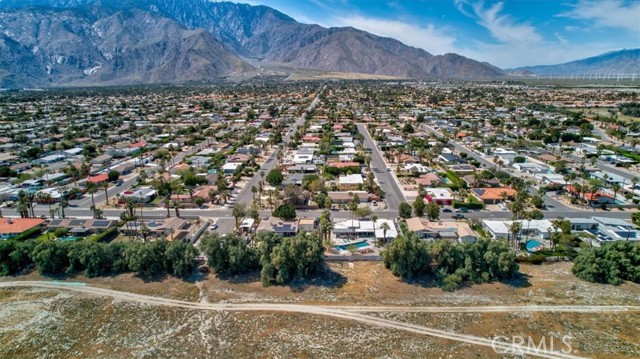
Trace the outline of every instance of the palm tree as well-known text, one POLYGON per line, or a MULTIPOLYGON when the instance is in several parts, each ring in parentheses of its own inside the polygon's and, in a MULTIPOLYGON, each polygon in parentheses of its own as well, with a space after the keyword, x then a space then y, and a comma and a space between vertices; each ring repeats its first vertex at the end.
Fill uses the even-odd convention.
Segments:
POLYGON ((635 197, 635 191, 634 193, 637 184, 640 182, 640 178, 636 177, 633 177, 631 180, 632 187, 631 189, 632 195, 632 199, 634 195, 635 197))
POLYGON ((211 203, 215 203, 216 200, 218 195, 218 191, 214 189, 210 189, 208 192, 208 199, 209 199, 211 203))
POLYGON ((558 231, 561 227, 563 220, 561 219, 555 219, 550 222, 552 222, 552 226, 554 230, 550 237, 550 241, 552 245, 552 250, 555 250, 557 244, 558 244, 560 237, 558 231))
POLYGON ((65 218, 66 216, 64 210, 65 208, 69 206, 68 196, 68 192, 66 191, 64 191, 60 200, 59 206, 61 213, 61 218, 65 218))
POLYGON ((120 213, 120 218, 123 223, 124 221, 127 231, 127 232, 131 237, 131 233, 129 221, 129 216, 128 216, 126 211, 124 211, 120 213))
POLYGON ((27 204, 22 201, 19 201, 16 207, 16 211, 20 214, 21 218, 28 218, 29 216, 29 208, 27 204))
POLYGON ((174 208, 176 215, 176 217, 180 218, 180 215, 179 210, 181 206, 181 205, 180 201, 173 201, 172 204, 174 208))
POLYGON ((256 195, 258 191, 257 187, 256 186, 252 186, 251 189, 252 194, 253 198, 253 201, 255 204, 256 200, 256 195))
POLYGON ((596 179, 591 179, 590 178, 589 183, 591 187, 591 194, 589 204, 593 201, 595 193, 596 193, 603 187, 604 183, 602 180, 596 179))
POLYGON ((106 205, 109 205, 108 190, 109 185, 108 181, 103 181, 101 184, 102 188, 103 187, 105 194, 106 205))
POLYGON ((165 207, 167 211, 167 218, 170 218, 170 210, 171 202, 169 198, 165 198, 164 203, 165 207))
POLYGON ((612 185, 612 189, 614 194, 614 202, 616 199, 617 193, 620 191, 621 187, 619 183, 615 183, 612 185))
POLYGON ((387 241, 387 231, 390 230, 390 227, 387 222, 383 222, 380 227, 383 231, 383 239, 386 245, 387 241))
POLYGON ((246 215, 246 209, 244 205, 245 204, 240 204, 238 203, 234 205, 232 212, 232 214, 235 219, 235 229, 238 230, 240 223, 240 219, 245 217, 246 215))
POLYGON ((95 208, 95 204, 94 195, 95 194, 97 189, 95 183, 91 182, 87 182, 86 185, 86 189, 89 194, 90 192, 92 203, 92 207, 95 208))
POLYGON ((515 251, 516 248, 517 250, 517 241, 518 235, 522 228, 522 227, 521 223, 513 219, 512 223, 509 228, 511 236, 512 245, 515 251))

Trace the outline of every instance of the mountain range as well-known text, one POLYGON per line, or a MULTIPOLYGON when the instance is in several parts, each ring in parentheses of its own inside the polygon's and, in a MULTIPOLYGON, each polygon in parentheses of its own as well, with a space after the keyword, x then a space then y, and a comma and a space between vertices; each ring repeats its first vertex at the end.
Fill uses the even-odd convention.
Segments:
POLYGON ((619 51, 614 51, 583 59, 556 65, 546 65, 523 67, 515 69, 510 72, 519 75, 538 75, 542 76, 549 75, 608 74, 608 73, 619 74, 631 74, 635 73, 640 75, 640 49, 624 49, 619 51))
POLYGON ((506 72, 490 64, 473 60, 457 54, 433 55, 424 50, 406 45, 394 39, 377 36, 351 27, 329 28, 299 23, 290 17, 269 7, 204 0, 0 0, 0 88, 9 88, 84 85, 102 85, 207 81, 223 77, 246 77, 261 73, 252 65, 274 64, 286 67, 409 78, 494 78, 506 76, 506 72))
POLYGON ((18 87, 180 82, 206 80, 255 72, 255 68, 242 58, 297 67, 340 72, 349 72, 409 78, 441 77, 448 78, 491 78, 504 75, 500 68, 455 54, 433 55, 421 49, 408 46, 394 39, 381 37, 349 27, 333 28, 302 24, 270 7, 202 0, 0 0, 0 87, 18 87))

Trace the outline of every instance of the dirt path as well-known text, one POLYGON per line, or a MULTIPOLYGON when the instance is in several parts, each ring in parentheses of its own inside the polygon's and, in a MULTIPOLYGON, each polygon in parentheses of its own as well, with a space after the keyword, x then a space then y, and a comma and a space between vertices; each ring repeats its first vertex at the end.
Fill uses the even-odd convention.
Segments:
POLYGON ((80 283, 28 281, 0 282, 0 288, 13 288, 22 287, 39 288, 69 291, 90 295, 104 296, 119 300, 149 305, 158 306, 176 307, 188 309, 219 311, 272 311, 293 312, 327 316, 342 319, 355 321, 374 326, 394 329, 472 344, 490 347, 503 352, 523 352, 533 356, 545 358, 580 358, 580 357, 555 351, 539 350, 535 352, 527 351, 527 347, 505 342, 496 342, 491 339, 449 332, 413 324, 368 316, 360 312, 422 312, 445 313, 500 312, 579 312, 590 313, 627 311, 632 312, 640 312, 640 306, 483 306, 461 307, 394 307, 388 306, 380 307, 358 306, 322 306, 291 304, 257 303, 228 304, 220 303, 192 302, 144 295, 102 288, 86 286, 80 283))

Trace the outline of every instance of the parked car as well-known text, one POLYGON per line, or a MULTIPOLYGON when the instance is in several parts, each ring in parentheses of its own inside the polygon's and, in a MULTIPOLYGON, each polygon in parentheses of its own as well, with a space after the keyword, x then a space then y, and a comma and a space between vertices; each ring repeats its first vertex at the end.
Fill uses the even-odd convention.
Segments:
POLYGON ((454 215, 453 214, 452 218, 458 220, 464 219, 465 217, 465 216, 459 213, 458 213, 454 215))
POLYGON ((378 206, 378 203, 376 201, 372 201, 372 206, 378 206))
POLYGON ((448 208, 444 208, 442 211, 442 212, 447 213, 453 212, 452 210, 448 208))
POLYGON ((217 223, 214 222, 213 225, 212 223, 209 229, 212 231, 216 230, 218 227, 217 223))

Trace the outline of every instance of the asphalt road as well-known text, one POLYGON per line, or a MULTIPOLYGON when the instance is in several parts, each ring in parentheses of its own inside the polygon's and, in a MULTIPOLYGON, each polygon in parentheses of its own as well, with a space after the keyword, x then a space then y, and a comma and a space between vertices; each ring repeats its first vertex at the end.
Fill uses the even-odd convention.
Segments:
MULTIPOLYGON (((243 203, 249 205, 253 199, 253 194, 251 189, 254 185, 257 189, 260 178, 260 171, 264 171, 265 177, 277 165, 277 161, 276 157, 277 151, 274 151, 267 159, 261 167, 261 170, 256 172, 254 176, 249 180, 239 192, 237 196, 237 203, 243 203)), ((319 96, 325 88, 323 87, 311 103, 296 121, 293 129, 283 137, 281 144, 285 144, 289 142, 296 129, 304 123, 307 113, 313 110, 320 101, 319 96)))
POLYGON ((361 123, 357 124, 358 131, 364 135, 364 148, 372 148, 371 155, 371 167, 374 172, 376 180, 385 193, 385 199, 389 208, 395 213, 399 207, 400 203, 406 202, 406 199, 398 184, 385 163, 378 147, 373 141, 365 125, 361 123))

